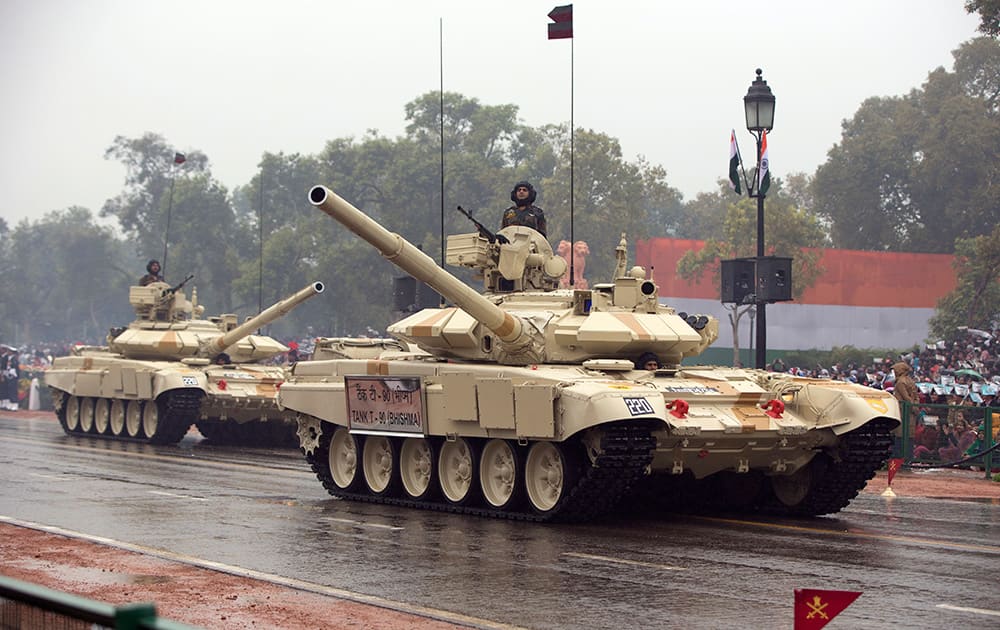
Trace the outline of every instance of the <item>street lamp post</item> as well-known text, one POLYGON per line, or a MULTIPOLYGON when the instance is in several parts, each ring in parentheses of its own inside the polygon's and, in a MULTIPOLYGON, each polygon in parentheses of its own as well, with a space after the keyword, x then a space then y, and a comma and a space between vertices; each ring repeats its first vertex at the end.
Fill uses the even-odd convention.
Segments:
MULTIPOLYGON (((767 84, 762 78, 762 70, 758 68, 756 72, 756 78, 750 86, 744 99, 747 128, 756 139, 757 155, 757 171, 748 191, 749 197, 757 199, 757 264, 764 256, 764 202, 765 194, 760 189, 761 156, 762 136, 773 128, 775 98, 767 84)), ((766 300, 760 295, 761 287, 758 273, 755 286, 756 326, 756 351, 755 368, 764 369, 766 362, 766 321, 765 308, 766 300)))

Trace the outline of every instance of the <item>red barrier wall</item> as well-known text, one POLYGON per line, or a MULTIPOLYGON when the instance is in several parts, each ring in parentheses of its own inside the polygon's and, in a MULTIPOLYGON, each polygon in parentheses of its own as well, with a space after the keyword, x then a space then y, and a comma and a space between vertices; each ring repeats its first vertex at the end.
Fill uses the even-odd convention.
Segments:
MULTIPOLYGON (((806 291, 797 303, 805 304, 880 307, 935 308, 938 299, 955 289, 956 281, 952 255, 826 249, 821 251, 820 264, 824 271, 815 284, 806 291)), ((653 267, 653 274, 663 296, 685 298, 719 299, 719 291, 710 273, 705 273, 697 282, 691 283, 679 278, 676 273, 677 263, 686 252, 704 247, 704 241, 684 239, 656 238, 636 242, 636 263, 647 268, 653 267)))

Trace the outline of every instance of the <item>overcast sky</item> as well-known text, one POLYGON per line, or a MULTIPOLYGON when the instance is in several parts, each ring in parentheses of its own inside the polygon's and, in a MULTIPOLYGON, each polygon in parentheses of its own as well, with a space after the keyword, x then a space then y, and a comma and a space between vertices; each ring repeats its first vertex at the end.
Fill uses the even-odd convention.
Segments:
MULTIPOLYGON (((727 174, 729 129, 735 128, 744 153, 752 156, 752 138, 745 128, 742 99, 759 66, 776 97, 775 127, 768 140, 773 175, 814 171, 840 136, 841 126, 869 96, 897 96, 921 86, 934 67, 953 68, 952 50, 977 34, 978 16, 966 14, 963 0, 717 1, 635 1, 577 0, 574 4, 574 40, 546 40, 547 15, 557 1, 391 0, 0 0, 0 80, 3 108, 0 118, 0 215, 11 224, 79 204, 95 212, 124 187, 124 167, 102 156, 115 137, 159 133, 179 151, 199 149, 208 155, 214 176, 230 189, 249 182, 264 151, 314 154, 331 138, 362 135, 370 128, 392 138, 404 133, 404 104, 440 86, 440 33, 443 24, 443 87, 490 105, 513 103, 528 126, 570 121, 572 92, 575 124, 619 138, 626 160, 642 156, 666 169, 669 182, 690 199, 727 174)), ((497 204, 502 206, 511 182, 497 182, 497 204)))

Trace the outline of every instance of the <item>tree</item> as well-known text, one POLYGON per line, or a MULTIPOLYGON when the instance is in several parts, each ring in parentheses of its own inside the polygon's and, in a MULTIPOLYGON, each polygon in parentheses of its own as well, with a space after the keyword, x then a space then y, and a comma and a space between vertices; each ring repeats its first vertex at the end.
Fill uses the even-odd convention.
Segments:
POLYGON ((991 37, 1000 37, 1000 0, 967 0, 965 4, 965 8, 968 13, 979 13, 981 20, 978 30, 984 34, 991 37))
MULTIPOLYGON (((594 130, 577 130, 574 140, 574 239, 587 241, 594 258, 587 268, 589 277, 601 281, 610 281, 615 265, 614 251, 624 231, 629 242, 655 234, 667 234, 670 228, 662 224, 674 222, 678 213, 674 207, 680 203, 681 194, 666 183, 664 170, 641 159, 634 163, 624 161, 619 141, 594 130)), ((551 175, 542 179, 549 240, 555 247, 560 239, 570 239, 570 166, 568 128, 561 126, 545 128, 546 133, 560 159, 551 175)))
MULTIPOLYGON (((523 178, 534 182, 549 218, 551 241, 569 237, 570 179, 569 133, 565 125, 526 126, 519 118, 516 104, 489 105, 453 92, 444 94, 444 183, 442 191, 441 95, 429 91, 406 105, 406 135, 389 139, 372 129, 357 137, 333 138, 316 155, 263 153, 256 175, 231 193, 212 177, 207 156, 196 150, 186 149, 184 164, 174 164, 175 148, 159 134, 115 138, 104 157, 124 163, 127 173, 121 193, 105 203, 100 215, 116 219, 125 238, 91 248, 115 262, 115 286, 90 287, 92 295, 103 295, 107 304, 127 307, 127 288, 141 273, 139 261, 161 257, 165 241, 169 248, 165 267, 168 281, 178 281, 191 272, 208 313, 243 310, 269 305, 315 280, 326 282, 328 289, 275 326, 286 329, 314 327, 318 333, 362 334, 383 329, 389 318, 393 277, 401 274, 372 248, 307 203, 306 194, 311 186, 324 183, 384 226, 438 258, 443 234, 469 232, 474 228, 453 209, 458 205, 477 212, 484 224, 497 228, 512 183, 523 178)), ((577 130, 574 181, 577 239, 588 240, 597 253, 592 271, 596 279, 610 277, 614 248, 623 229, 631 241, 648 235, 676 233, 688 218, 679 192, 668 184, 665 170, 642 159, 625 161, 618 141, 600 132, 577 130)), ((41 235, 34 225, 1 240, 0 259, 4 265, 26 252, 45 251, 69 240, 41 235)), ((107 278, 101 260, 85 256, 76 266, 63 268, 72 277, 107 278)), ((123 323, 118 315, 105 314, 97 303, 86 328, 123 323)), ((97 229, 91 217, 73 215, 80 235, 97 229)), ((68 292, 54 303, 85 299, 68 292)), ((83 322, 77 312, 58 321, 83 322)), ((460 277, 472 276, 465 270, 450 270, 460 277)), ((4 300, 0 312, 7 315, 11 306, 4 300)), ((45 265, 32 257, 32 267, 45 265)))
MULTIPOLYGON (((795 204, 780 179, 775 179, 770 188, 765 207, 765 255, 789 256, 793 258, 793 297, 800 297, 805 290, 813 284, 822 272, 819 262, 820 252, 817 248, 827 245, 824 231, 818 217, 795 204)), ((714 217, 715 223, 706 225, 711 235, 701 250, 687 252, 679 261, 677 270, 680 277, 692 281, 701 277, 706 270, 711 270, 716 286, 720 285, 721 260, 745 257, 755 257, 757 249, 756 238, 757 202, 747 197, 735 198, 729 190, 727 180, 719 180, 719 190, 714 197, 720 200, 722 207, 707 216, 714 217)), ((751 304, 727 304, 734 342, 734 366, 739 362, 739 321, 755 306, 751 304)), ((696 203, 705 204, 711 196, 699 197, 696 203)))
POLYGON ((96 225, 90 211, 81 207, 72 207, 62 211, 48 213, 38 222, 21 221, 12 233, 5 259, 9 264, 4 275, 17 279, 4 287, 4 303, 8 309, 5 325, 10 336, 20 340, 68 338, 102 344, 109 324, 129 322, 129 305, 125 296, 133 275, 127 267, 122 247, 110 229, 96 225))
POLYGON ((137 252, 142 259, 159 257, 166 248, 167 259, 162 262, 167 282, 178 282, 189 274, 194 274, 203 300, 226 312, 234 305, 230 287, 238 271, 240 257, 236 246, 250 241, 245 224, 238 221, 226 188, 211 177, 206 156, 197 151, 186 151, 184 164, 177 165, 174 160, 175 151, 157 134, 148 133, 140 138, 130 139, 119 135, 106 152, 106 157, 119 159, 126 167, 126 183, 124 192, 105 203, 100 216, 115 216, 127 237, 136 244, 137 252))
POLYGON ((964 44, 955 51, 955 73, 940 68, 930 73, 924 86, 903 97, 867 99, 852 119, 843 123, 842 140, 829 151, 827 161, 817 169, 813 189, 817 211, 829 223, 834 246, 855 249, 938 252, 949 252, 956 239, 982 234, 991 229, 1000 214, 1000 138, 1000 42, 980 37, 964 44))
POLYGON ((931 333, 937 339, 952 340, 959 336, 959 327, 967 327, 990 331, 1000 330, 1000 226, 996 226, 990 234, 956 241, 954 266, 958 280, 955 290, 939 300, 935 314, 929 322, 931 333))

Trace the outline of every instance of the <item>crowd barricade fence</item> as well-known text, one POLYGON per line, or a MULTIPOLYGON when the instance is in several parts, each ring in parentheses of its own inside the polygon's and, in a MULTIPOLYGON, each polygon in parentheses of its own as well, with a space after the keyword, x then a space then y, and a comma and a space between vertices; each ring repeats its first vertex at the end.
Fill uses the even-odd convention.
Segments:
POLYGON ((986 407, 959 405, 912 403, 904 401, 901 405, 902 424, 897 433, 892 456, 903 458, 904 466, 913 468, 954 467, 984 470, 988 479, 1000 464, 1000 451, 997 447, 1000 428, 1000 407, 986 407))

